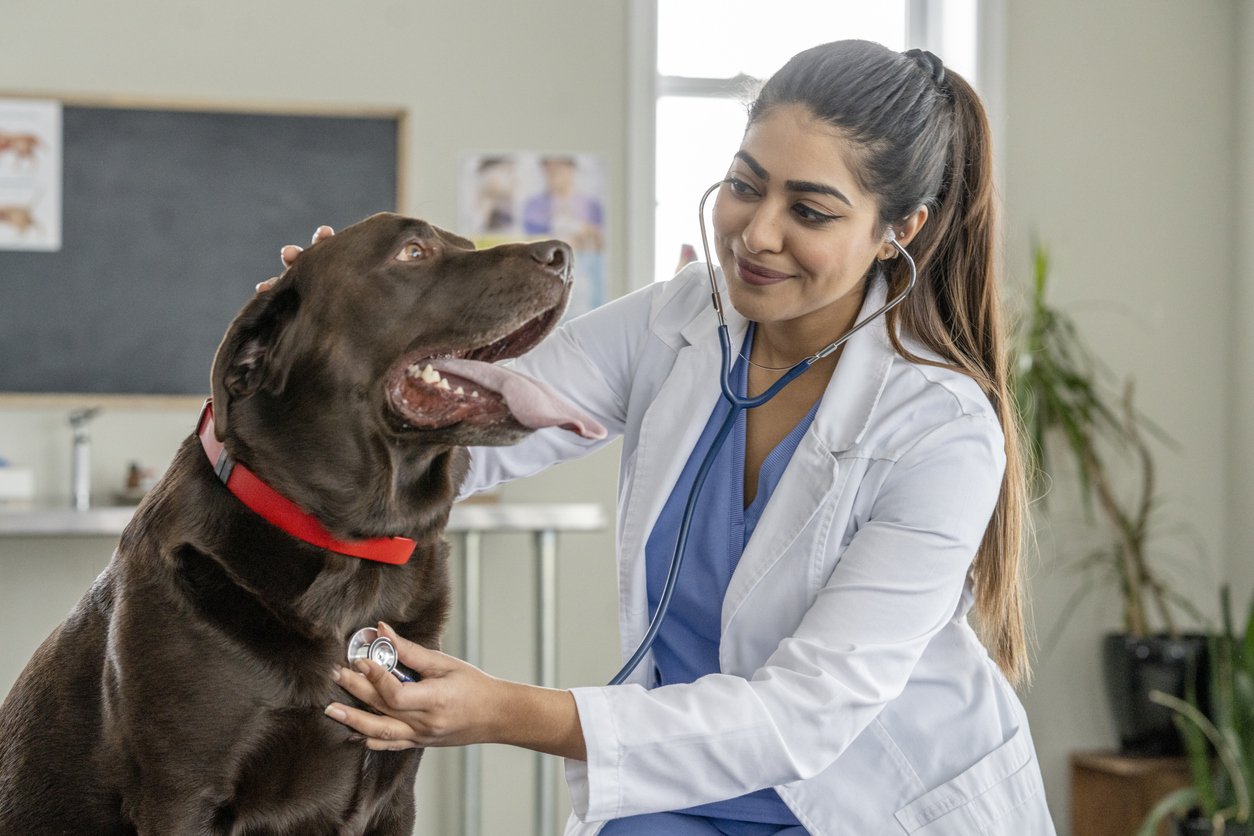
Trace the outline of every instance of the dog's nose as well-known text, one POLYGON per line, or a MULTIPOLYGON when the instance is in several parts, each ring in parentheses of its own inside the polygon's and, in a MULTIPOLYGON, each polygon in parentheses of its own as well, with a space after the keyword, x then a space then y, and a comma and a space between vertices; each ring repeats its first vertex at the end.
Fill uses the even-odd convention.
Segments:
POLYGON ((553 240, 531 244, 529 250, 531 257, 543 267, 564 281, 569 282, 571 278, 571 270, 573 262, 573 255, 570 247, 565 243, 553 240))

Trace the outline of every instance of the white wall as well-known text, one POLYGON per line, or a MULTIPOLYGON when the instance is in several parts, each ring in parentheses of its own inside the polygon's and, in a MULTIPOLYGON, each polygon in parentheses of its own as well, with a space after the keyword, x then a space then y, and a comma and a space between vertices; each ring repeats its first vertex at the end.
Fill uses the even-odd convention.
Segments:
MULTIPOLYGON (((1230 452, 1238 435, 1249 459, 1249 420, 1241 428, 1230 410, 1233 391, 1248 390, 1248 337, 1243 362, 1233 354, 1240 335, 1230 309, 1241 284, 1235 281, 1236 125, 1236 3, 1207 0, 1182 4, 1173 0, 1062 0, 1050 3, 1010 0, 1006 4, 1005 186, 1009 266, 1021 288, 1029 281, 1029 242, 1034 237, 1047 244, 1053 257, 1052 299, 1073 313, 1086 337, 1118 378, 1134 375, 1139 407, 1180 443, 1180 453, 1159 449, 1159 488, 1165 500, 1164 523, 1189 525, 1201 551, 1184 538, 1164 538, 1159 545, 1165 564, 1204 611, 1213 612, 1218 581, 1241 563, 1229 527, 1248 514, 1248 472, 1230 452)), ((1099 591, 1077 609, 1057 641, 1040 649, 1036 685, 1026 697, 1059 831, 1067 833, 1068 752, 1114 746, 1115 740, 1100 681, 1099 635, 1119 625, 1114 591, 1099 591)), ((1034 579, 1036 626, 1043 642, 1073 590, 1092 579, 1066 574, 1063 564, 1086 553, 1092 542, 1077 534, 1073 491, 1065 484, 1040 515, 1042 558, 1034 579)), ((1237 594, 1248 595, 1250 575, 1242 568, 1246 582, 1237 594)))
MULTIPOLYGON (((434 3, 370 0, 362 3, 224 0, 120 0, 108 3, 7 3, 0 33, 0 91, 249 103, 400 106, 410 113, 405 211, 455 228, 457 155, 466 150, 568 150, 604 154, 609 174, 608 230, 611 247, 625 239, 626 10, 618 4, 555 0, 508 3, 480 0, 434 3)), ((0 539, 0 694, 5 693, 35 645, 57 624, 109 558, 115 538, 0 539)), ((612 534, 608 532, 561 537, 559 683, 565 686, 604 683, 617 668, 616 597, 612 534)), ((485 542, 483 666, 495 674, 534 682, 532 638, 535 632, 530 544, 524 536, 485 542)), ((96 496, 107 496, 119 487, 131 459, 163 469, 196 417, 194 407, 159 409, 107 408, 94 424, 96 496)), ((40 493, 55 503, 68 502, 69 440, 64 407, 17 406, 0 402, 0 455, 38 470, 40 493)), ((484 833, 525 833, 532 814, 532 755, 490 746, 484 753, 484 833)), ((615 463, 612 450, 504 491, 505 500, 600 502, 613 515, 615 463)), ((456 755, 432 751, 419 774, 419 833, 443 836, 459 829, 456 755)), ((611 253, 611 279, 617 291, 628 286, 621 247, 611 253)))
POLYGON ((1232 275, 1232 307, 1227 324, 1231 340, 1231 400, 1229 410, 1229 440, 1231 456, 1228 473, 1229 554, 1234 590, 1248 591, 1254 588, 1254 502, 1254 422, 1254 330, 1249 326, 1254 320, 1254 216, 1254 4, 1237 2, 1237 24, 1234 28, 1237 41, 1236 95, 1237 141, 1236 202, 1231 233, 1236 251, 1236 267, 1232 275))

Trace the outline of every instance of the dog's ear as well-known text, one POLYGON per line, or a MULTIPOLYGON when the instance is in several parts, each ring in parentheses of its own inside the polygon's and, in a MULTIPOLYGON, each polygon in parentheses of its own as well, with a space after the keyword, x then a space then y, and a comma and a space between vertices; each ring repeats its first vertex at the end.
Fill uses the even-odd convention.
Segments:
POLYGON ((286 382, 288 364, 277 361, 276 354, 282 335, 295 316, 300 297, 289 271, 274 287, 255 296, 233 321, 215 353, 211 375, 211 387, 214 409, 215 434, 220 441, 225 439, 232 401, 249 396, 263 388, 281 392, 286 382))

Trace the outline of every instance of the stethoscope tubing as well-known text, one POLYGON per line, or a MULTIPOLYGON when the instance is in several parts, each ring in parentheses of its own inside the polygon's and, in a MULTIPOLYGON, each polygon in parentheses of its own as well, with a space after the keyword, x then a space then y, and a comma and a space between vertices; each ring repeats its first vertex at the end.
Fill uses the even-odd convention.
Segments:
POLYGON ((711 288, 712 301, 719 320, 718 332, 722 362, 720 381, 722 395, 731 407, 698 469, 684 509, 672 558, 656 610, 644 635, 633 654, 608 684, 621 685, 649 652, 657 637, 675 591, 696 506, 707 476, 722 446, 742 411, 760 406, 769 401, 789 383, 820 359, 833 353, 859 330, 903 301, 917 282, 917 269, 912 257, 894 237, 889 241, 906 260, 911 274, 906 287, 891 300, 847 330, 841 337, 820 351, 799 361, 764 392, 756 397, 737 396, 731 384, 732 354, 729 332, 725 319, 706 232, 704 207, 708 197, 726 181, 720 180, 704 192, 699 205, 699 217, 702 241, 711 288))

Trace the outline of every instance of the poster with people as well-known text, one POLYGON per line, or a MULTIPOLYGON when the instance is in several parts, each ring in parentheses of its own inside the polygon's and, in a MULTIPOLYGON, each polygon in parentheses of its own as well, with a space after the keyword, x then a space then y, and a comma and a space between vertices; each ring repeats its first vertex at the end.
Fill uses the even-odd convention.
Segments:
POLYGON ((568 243, 574 252, 574 285, 566 319, 591 310, 607 301, 605 200, 605 165, 600 155, 571 153, 510 152, 466 154, 461 163, 458 231, 482 247, 511 242, 556 238, 568 243))
POLYGON ((61 106, 59 102, 42 100, 0 99, 0 250, 56 251, 61 247, 61 106))

